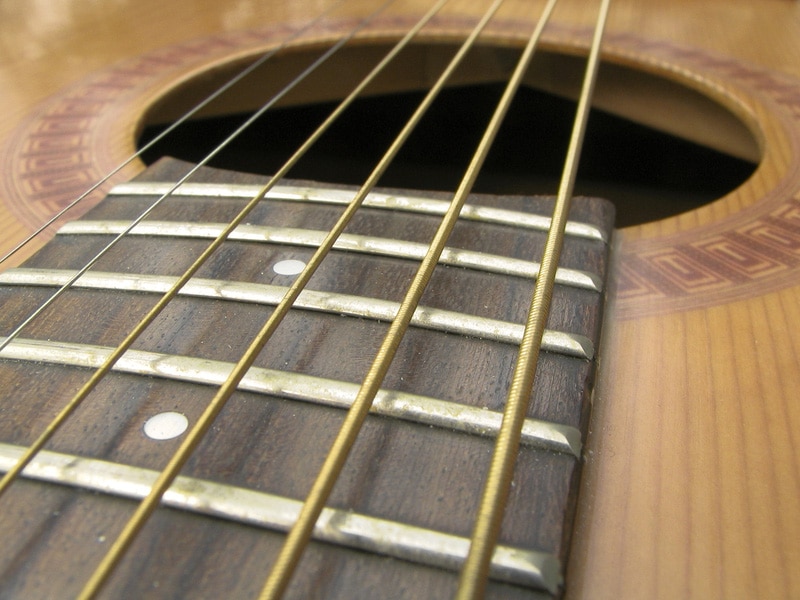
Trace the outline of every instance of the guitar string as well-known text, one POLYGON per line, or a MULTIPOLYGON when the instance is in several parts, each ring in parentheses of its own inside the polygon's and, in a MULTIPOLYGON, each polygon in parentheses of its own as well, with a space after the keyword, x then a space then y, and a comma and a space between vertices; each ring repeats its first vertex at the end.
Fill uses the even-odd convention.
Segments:
POLYGON ((278 53, 286 48, 288 44, 300 37, 333 13, 335 9, 344 4, 347 0, 337 0, 311 20, 298 29, 278 45, 262 55, 254 62, 237 73, 221 86, 192 107, 153 138, 126 158, 36 229, 0 258, 0 266, 32 241, 40 236, 57 221, 68 213, 123 169, 171 134, 179 127, 200 111, 239 83, 278 53))
POLYGON ((509 80, 450 204, 411 283, 353 403, 350 408, 299 514, 284 543, 261 592, 260 600, 275 600, 283 595, 310 539, 313 528, 341 472, 346 460, 411 320, 467 198, 527 70, 544 29, 558 0, 549 0, 509 80))
MULTIPOLYGON (((433 264, 435 264, 435 261, 433 261, 433 264)), ((463 195, 466 196, 466 193, 463 195)), ((457 214, 457 213, 456 212, 456 214, 457 214)), ((429 262, 430 262, 430 261, 429 260, 429 262)), ((432 267, 431 266, 431 268, 432 268, 432 267)), ((401 333, 401 335, 402 335, 402 334, 401 333)), ((398 343, 399 343, 399 342, 398 341, 398 343)), ((313 523, 312 524, 313 526, 313 523)))
MULTIPOLYGON (((71 288, 74 282, 78 279, 100 260, 138 225, 177 190, 181 185, 187 181, 237 138, 242 133, 304 80, 364 28, 387 7, 397 0, 387 0, 379 8, 363 20, 344 37, 339 40, 268 101, 240 125, 200 161, 190 169, 163 194, 145 210, 141 213, 120 233, 77 271, 72 278, 63 285, 16 327, 0 344, 0 351, 20 335, 23 330, 59 298, 71 288)), ((0 481, 0 496, 3 489, 2 481, 0 481)))
MULTIPOLYGON (((25 466, 48 441, 106 375, 117 361, 147 327, 175 297, 183 286, 226 239, 237 225, 241 223, 275 183, 301 158, 302 154, 296 153, 284 167, 279 175, 274 176, 263 190, 251 200, 234 220, 230 223, 151 309, 125 338, 103 364, 71 399, 32 444, 14 468, 5 473, 0 482, 0 498, 19 476, 25 466)), ((138 217, 53 294, 43 304, 0 343, 0 351, 19 335, 24 328, 62 295, 112 247, 126 236, 131 230, 222 149, 221 144, 204 158, 138 217)), ((380 9, 371 14, 318 58, 223 141, 226 146, 246 128, 334 53, 350 40, 387 6, 396 0, 388 0, 380 9)), ((318 138, 325 131, 317 130, 318 138)), ((330 119, 324 125, 326 129, 331 123, 330 119)))
MULTIPOLYGON (((299 275, 222 385, 159 476, 147 496, 139 505, 80 593, 79 599, 93 598, 101 588, 150 516, 160 503, 162 497, 228 400, 290 308, 362 203, 420 120, 427 113, 427 109, 455 69, 458 64, 451 64, 442 78, 437 82, 436 93, 430 93, 401 132, 386 154, 299 275)), ((344 111, 384 69, 416 36, 449 0, 439 0, 406 34, 384 58, 306 141, 266 185, 251 203, 253 207, 265 197, 267 193, 294 165, 344 111)), ((492 15, 504 0, 494 0, 492 15)), ((459 52, 459 61, 464 55, 459 52)))
POLYGON ((483 597, 492 555, 498 539, 516 463, 522 427, 526 413, 537 368, 542 339, 550 307, 556 272, 564 239, 564 232, 570 206, 595 83, 599 67, 600 49, 611 0, 601 0, 598 16, 572 132, 543 256, 540 273, 535 284, 534 292, 507 399, 500 431, 495 442, 495 447, 471 540, 470 549, 462 570, 457 596, 458 600, 471 600, 483 597))

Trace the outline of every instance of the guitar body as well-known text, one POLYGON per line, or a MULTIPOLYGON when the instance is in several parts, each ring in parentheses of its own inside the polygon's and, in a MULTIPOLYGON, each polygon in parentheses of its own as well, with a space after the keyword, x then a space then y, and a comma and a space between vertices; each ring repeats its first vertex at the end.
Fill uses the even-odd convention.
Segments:
MULTIPOLYGON (((753 136, 704 134, 701 107, 679 128, 715 146, 730 144, 733 154, 760 161, 754 173, 743 185, 704 207, 653 222, 621 228, 615 232, 601 348, 566 586, 568 598, 800 598, 800 338, 796 334, 800 307, 800 5, 790 0, 652 1, 618 0, 612 7, 606 46, 610 61, 675 81, 726 107, 753 136)), ((253 30, 273 36, 304 20, 318 3, 292 2, 197 3, 186 1, 101 4, 68 2, 45 8, 20 0, 5 0, 0 10, 2 25, 0 155, 3 167, 0 207, 3 252, 27 235, 35 222, 65 203, 57 189, 86 187, 88 177, 113 166, 130 151, 141 123, 136 119, 175 81, 205 66, 258 45, 253 30), (109 85, 120 85, 118 97, 98 98, 94 109, 81 113, 69 93, 96 90, 97 77, 110 72, 109 85), (65 126, 76 127, 75 147, 40 149, 59 110, 65 126), (158 56, 159 62, 136 63, 139 56, 158 56)), ((590 2, 571 0, 555 12, 551 46, 584 47, 596 9, 590 2)), ((495 39, 517 45, 520 31, 539 14, 539 1, 534 8, 514 4, 504 14, 506 25, 491 31, 495 39)), ((439 22, 441 39, 456 38, 480 9, 460 6, 439 22)), ((420 10, 417 1, 383 19, 375 35, 395 34, 420 10)), ((632 95, 617 87, 602 98, 606 104, 623 106, 632 95)), ((653 124, 666 129, 687 115, 668 113, 653 124)), ((114 182, 128 180, 144 167, 136 162, 117 175, 114 182)), ((619 111, 640 120, 642 101, 619 111)), ((353 19, 367 11, 370 2, 343 16, 353 19)))

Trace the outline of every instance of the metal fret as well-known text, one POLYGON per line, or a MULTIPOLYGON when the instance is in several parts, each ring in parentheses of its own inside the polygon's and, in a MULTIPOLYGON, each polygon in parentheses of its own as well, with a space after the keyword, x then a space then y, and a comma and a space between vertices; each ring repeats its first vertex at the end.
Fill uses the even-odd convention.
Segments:
MULTIPOLYGON (((466 220, 510 226, 547 232, 550 227, 551 217, 512 210, 470 204, 465 204, 459 216, 466 220)), ((365 207, 440 216, 446 212, 449 202, 416 196, 371 192, 363 203, 365 207)), ((267 200, 303 202, 322 204, 345 205, 351 201, 356 192, 342 189, 319 187, 288 186, 275 185, 266 196, 267 200)), ((205 183, 184 183, 171 195, 179 197, 237 198, 248 199, 253 198, 260 188, 256 185, 205 183)), ((108 194, 118 196, 159 196, 168 192, 175 184, 163 182, 127 182, 115 186, 108 194)), ((597 227, 583 222, 569 221, 566 227, 566 235, 608 243, 607 234, 597 227)))
MULTIPOLYGON (((497 412, 414 394, 391 390, 379 390, 372 407, 372 413, 416 423, 459 431, 470 434, 492 437, 499 431, 502 415, 497 412)), ((239 385, 240 390, 340 408, 348 409, 356 396, 359 386, 352 383, 275 370, 252 367, 239 385)), ((114 371, 155 377, 198 384, 217 386, 224 382, 233 367, 233 363, 135 350, 128 350, 114 366, 114 371)), ((15 340, 0 352, 0 358, 91 368, 95 368, 104 362, 113 349, 99 346, 36 340, 15 340)), ((525 421, 522 437, 524 445, 539 447, 579 457, 581 450, 581 434, 575 427, 530 418, 525 421)))
MULTIPOLYGON (((468 551, 469 540, 463 537, 343 510, 325 508, 313 531, 314 538, 326 542, 454 571, 459 569, 468 551)), ((272 530, 287 531, 296 520, 303 502, 281 496, 179 475, 163 495, 162 504, 173 508, 272 530)), ((41 450, 22 473, 24 477, 137 500, 145 498, 158 475, 157 471, 122 464, 41 450)), ((497 580, 555 591, 561 581, 559 560, 554 555, 508 546, 498 546, 492 561, 491 577, 497 580)), ((0 471, 5 472, 12 468, 24 451, 22 447, 0 443, 0 471)))
MULTIPOLYGON (((465 250, 446 247, 441 254, 440 263, 453 266, 518 277, 537 278, 540 265, 536 262, 465 250)), ((341 234, 333 247, 339 250, 421 261, 428 249, 428 245, 408 241, 347 234, 341 234)), ((328 232, 314 230, 247 225, 240 225, 229 236, 229 241, 244 241, 310 247, 319 247, 328 232)), ((203 223, 147 221, 136 225, 129 234, 157 237, 214 239, 224 230, 225 225, 217 223, 203 223)), ((131 223, 124 221, 94 221, 82 220, 66 224, 57 233, 61 235, 118 235, 127 229, 131 223)), ((556 277, 556 283, 599 292, 603 283, 597 275, 579 270, 559 268, 556 277)))
MULTIPOLYGON (((515 323, 433 308, 421 306, 414 312, 412 326, 518 345, 522 337, 523 326, 515 323)), ((397 313, 399 303, 383 300, 321 291, 305 290, 300 295, 294 306, 303 309, 376 320, 391 321, 397 313)), ((284 297, 287 287, 196 278, 189 281, 180 291, 180 295, 275 305, 284 297)), ((174 285, 176 277, 137 274, 88 272, 74 283, 72 287, 111 290, 121 290, 163 293, 174 285)), ((594 349, 591 339, 579 334, 547 330, 541 344, 544 350, 585 359, 593 359, 594 349)), ((29 269, 19 268, 0 273, 0 284, 17 285, 60 286, 74 277, 74 272, 62 270, 29 269)))

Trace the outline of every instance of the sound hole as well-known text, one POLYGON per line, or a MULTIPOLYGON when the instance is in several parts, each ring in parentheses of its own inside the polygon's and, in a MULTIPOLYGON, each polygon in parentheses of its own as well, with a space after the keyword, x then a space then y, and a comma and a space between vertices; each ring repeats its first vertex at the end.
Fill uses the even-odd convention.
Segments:
MULTIPOLYGON (((666 218, 712 202, 743 183, 755 169, 752 149, 731 151, 743 158, 595 109, 591 116, 575 193, 610 198, 617 205, 617 225, 623 227, 666 218)), ((465 68, 456 86, 445 90, 381 181, 381 186, 448 191, 455 188, 503 89, 497 73, 465 68)), ((424 95, 402 80, 422 51, 426 63, 444 60, 446 45, 414 48, 407 65, 388 73, 369 96, 357 101, 290 174, 291 178, 360 185, 424 95)), ((575 108, 575 101, 527 86, 521 88, 474 190, 494 194, 552 194, 556 192, 575 108)), ((331 80, 357 78, 370 62, 361 54, 381 51, 380 47, 353 48, 309 80, 308 84, 279 108, 271 111, 211 162, 212 166, 251 173, 272 174, 336 106, 331 80)), ((148 164, 166 155, 197 162, 248 115, 240 108, 253 100, 235 100, 188 124, 143 157, 148 164)), ((151 108, 138 143, 144 144, 165 127, 164 122, 188 107, 209 87, 242 65, 233 64, 178 87, 151 108)), ((675 82, 657 81, 658 94, 681 97, 662 121, 678 121, 702 102, 719 111, 721 127, 742 129, 737 134, 755 148, 751 133, 722 107, 675 82)), ((568 55, 547 52, 531 71, 556 70, 568 82, 579 76, 582 60, 568 55)), ((259 75, 265 95, 269 87, 288 80, 300 59, 297 51, 277 59, 259 75)), ((650 84, 654 76, 608 64, 609 79, 625 80, 629 71, 632 85, 650 84)), ((475 53, 484 69, 489 54, 494 65, 507 65, 510 48, 481 48, 475 53)))

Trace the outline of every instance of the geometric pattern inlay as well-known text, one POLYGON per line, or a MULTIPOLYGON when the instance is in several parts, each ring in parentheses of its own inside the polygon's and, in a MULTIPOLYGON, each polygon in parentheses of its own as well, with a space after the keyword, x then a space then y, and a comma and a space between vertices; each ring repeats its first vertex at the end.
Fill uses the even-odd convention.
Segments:
MULTIPOLYGON (((680 310, 733 300, 794 284, 800 276, 795 270, 800 264, 800 132, 800 83, 783 75, 699 51, 660 41, 646 41, 628 33, 607 35, 608 54, 641 60, 664 69, 672 65, 682 72, 702 73, 702 80, 723 82, 752 103, 759 105, 779 123, 789 143, 789 166, 771 191, 751 205, 713 225, 658 238, 623 243, 614 278, 617 311, 620 318, 643 316, 651 310, 680 310)), ((110 151, 109 138, 124 139, 131 136, 142 97, 148 97, 182 73, 242 51, 277 44, 292 31, 287 28, 276 27, 219 35, 172 46, 126 62, 95 75, 49 100, 19 126, 0 153, 0 167, 7 176, 0 177, 0 193, 17 219, 33 229, 121 162, 120 150, 110 151)), ((547 34, 557 44, 584 44, 588 37, 585 31, 557 26, 547 34)), ((408 25, 404 19, 384 20, 375 24, 376 31, 400 31, 408 25)), ((507 22, 493 26, 498 34, 523 36, 522 24, 507 22)), ((436 21, 439 32, 461 32, 464 24, 453 18, 436 21)), ((115 176, 113 184, 128 179, 140 169, 136 165, 115 176)), ((328 27, 328 36, 348 30, 350 22, 328 27)), ((110 184, 91 198, 94 203, 110 188, 110 184)))
POLYGON ((704 79, 721 81, 733 87, 751 102, 758 104, 780 124, 788 142, 790 154, 785 173, 766 194, 751 206, 713 225, 654 240, 629 243, 618 260, 617 287, 619 314, 621 318, 647 315, 651 307, 658 312, 693 308, 749 297, 796 284, 800 279, 797 269, 800 265, 800 156, 800 82, 789 77, 696 50, 677 47, 664 42, 649 42, 627 36, 614 40, 623 47, 636 46, 636 51, 660 57, 702 75, 704 79))

